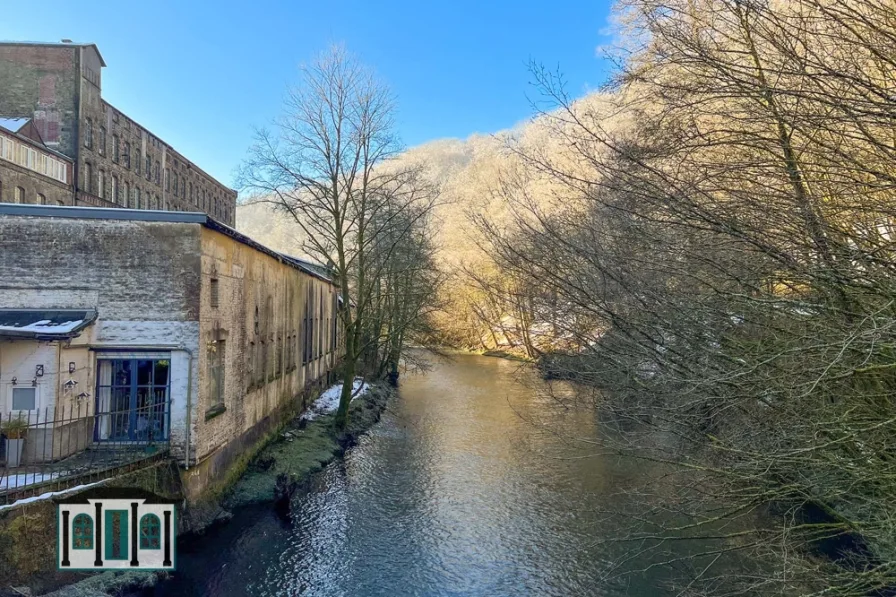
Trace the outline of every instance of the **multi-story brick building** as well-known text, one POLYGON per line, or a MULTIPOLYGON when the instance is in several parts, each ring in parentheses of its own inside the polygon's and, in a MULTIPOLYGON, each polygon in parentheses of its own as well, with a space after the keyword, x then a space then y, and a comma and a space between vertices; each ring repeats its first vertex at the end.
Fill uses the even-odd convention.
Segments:
MULTIPOLYGON (((29 119, 46 148, 72 159, 71 197, 65 204, 179 211, 201 211, 230 226, 234 224, 237 193, 217 181, 151 132, 108 103, 102 96, 102 69, 105 63, 96 45, 73 43, 66 40, 58 43, 0 42, 0 117, 29 119)), ((38 203, 37 192, 24 195, 24 203, 38 203)), ((3 201, 9 200, 4 190, 3 201)), ((5 186, 11 185, 0 179, 5 186)))

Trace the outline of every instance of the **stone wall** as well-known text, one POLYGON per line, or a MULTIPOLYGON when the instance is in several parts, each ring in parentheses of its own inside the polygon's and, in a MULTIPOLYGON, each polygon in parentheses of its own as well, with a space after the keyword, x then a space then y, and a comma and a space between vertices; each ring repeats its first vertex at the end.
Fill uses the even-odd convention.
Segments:
POLYGON ((24 192, 24 203, 37 204, 43 202, 48 205, 74 205, 74 196, 72 187, 5 161, 0 159, 0 202, 14 203, 16 187, 21 187, 24 192))
MULTIPOLYGON (((0 587, 5 588, 18 585, 29 585, 37 595, 84 578, 84 573, 57 570, 56 560, 57 526, 56 503, 51 499, 44 499, 12 507, 0 507, 0 587)), ((167 498, 179 499, 183 497, 183 491, 176 465, 171 461, 162 461, 154 465, 132 472, 104 483, 103 487, 119 487, 143 489, 167 498)), ((187 518, 178 516, 179 527, 187 518)), ((77 492, 67 493, 66 497, 73 497, 77 492)))
POLYGON ((73 158, 76 157, 78 133, 78 98, 80 82, 80 46, 22 44, 0 44, 0 117, 33 117, 47 146, 73 158))
POLYGON ((202 228, 202 284, 200 298, 199 398, 193 417, 195 424, 195 465, 211 458, 213 463, 190 473, 187 489, 191 495, 199 492, 230 466, 284 420, 301 408, 301 401, 311 386, 317 389, 337 362, 329 327, 332 321, 335 287, 282 261, 213 230, 202 228), (315 326, 314 342, 319 349, 312 352, 313 358, 305 362, 303 349, 305 304, 310 300, 310 325, 315 326), (224 365, 222 400, 215 397, 212 362, 219 355, 224 365), (218 290, 212 291, 213 280, 218 290))

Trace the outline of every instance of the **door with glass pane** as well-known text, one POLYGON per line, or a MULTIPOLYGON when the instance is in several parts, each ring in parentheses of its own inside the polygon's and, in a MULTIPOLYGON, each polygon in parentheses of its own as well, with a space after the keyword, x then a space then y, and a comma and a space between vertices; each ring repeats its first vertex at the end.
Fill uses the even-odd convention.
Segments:
POLYGON ((97 412, 95 435, 96 441, 123 442, 144 442, 163 441, 168 439, 169 415, 170 360, 166 358, 135 358, 107 359, 98 359, 97 412))

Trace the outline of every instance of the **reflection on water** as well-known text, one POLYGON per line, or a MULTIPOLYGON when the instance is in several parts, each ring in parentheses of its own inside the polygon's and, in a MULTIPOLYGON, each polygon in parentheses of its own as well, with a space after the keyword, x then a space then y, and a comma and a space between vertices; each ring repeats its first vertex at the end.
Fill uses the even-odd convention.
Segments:
POLYGON ((450 362, 438 362, 427 375, 403 377, 399 396, 381 421, 342 462, 334 463, 316 476, 309 491, 293 500, 294 521, 285 524, 266 507, 238 511, 233 521, 179 552, 177 577, 155 592, 164 595, 254 595, 387 596, 662 595, 657 577, 642 575, 612 584, 601 580, 610 547, 603 541, 610 528, 600 511, 612 508, 612 500, 621 500, 619 488, 639 482, 637 466, 587 454, 586 448, 569 437, 589 438, 596 432, 592 408, 565 408, 530 383, 522 383, 518 363, 476 356, 459 356, 450 362))

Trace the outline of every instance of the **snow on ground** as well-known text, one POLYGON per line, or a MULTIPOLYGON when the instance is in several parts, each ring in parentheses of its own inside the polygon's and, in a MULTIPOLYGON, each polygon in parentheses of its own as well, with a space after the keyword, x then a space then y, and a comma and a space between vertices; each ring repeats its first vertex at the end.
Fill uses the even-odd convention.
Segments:
MULTIPOLYGON (((343 384, 339 383, 331 387, 322 393, 318 399, 313 402, 306 412, 302 414, 302 420, 313 420, 319 416, 332 413, 338 409, 340 396, 342 391, 343 384)), ((364 382, 362 378, 355 378, 353 384, 352 399, 364 394, 369 390, 368 384, 364 382)))
POLYGON ((60 476, 57 471, 52 473, 26 473, 8 476, 0 477, 0 490, 15 489, 32 485, 55 479, 60 476))
POLYGON ((107 479, 96 482, 77 486, 71 488, 58 491, 50 492, 18 500, 12 504, 0 505, 0 511, 20 505, 46 499, 57 496, 63 495, 69 493, 81 491, 87 488, 105 483, 109 480, 107 479))

